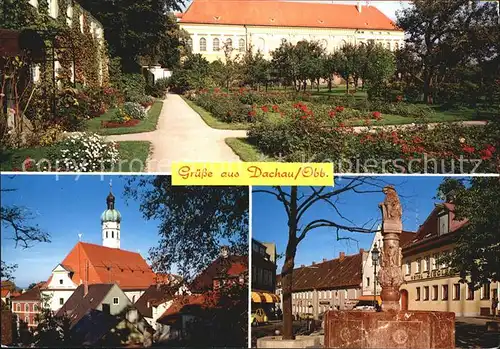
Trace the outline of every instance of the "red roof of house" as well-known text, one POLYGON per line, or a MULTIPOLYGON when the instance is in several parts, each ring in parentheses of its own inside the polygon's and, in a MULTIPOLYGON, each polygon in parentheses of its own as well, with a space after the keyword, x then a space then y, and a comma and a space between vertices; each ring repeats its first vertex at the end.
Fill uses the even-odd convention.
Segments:
POLYGON ((39 287, 36 286, 32 288, 23 293, 16 297, 11 298, 12 302, 19 301, 41 301, 41 291, 39 287))
POLYGON ((345 5, 324 3, 300 2, 265 0, 194 0, 182 17, 180 23, 214 24, 295 27, 337 28, 356 29, 399 30, 391 20, 374 6, 363 6, 360 13, 355 5, 345 5))
POLYGON ((3 298, 7 297, 8 294, 9 296, 10 290, 8 289, 1 289, 1 297, 3 298))
POLYGON ((353 255, 347 256, 299 268, 293 270, 292 292, 316 289, 326 289, 346 287, 359 287, 362 282, 362 260, 363 252, 353 255))
POLYGON ((432 241, 432 242, 442 239, 448 239, 451 233, 454 233, 467 224, 468 219, 460 220, 455 219, 454 204, 448 203, 435 204, 436 205, 423 224, 418 229, 413 239, 407 241, 406 245, 401 245, 406 249, 432 241), (439 235, 438 228, 438 219, 439 215, 444 209, 449 213, 448 220, 448 225, 449 229, 447 234, 439 235))
POLYGON ((191 291, 201 293, 213 288, 213 279, 228 279, 237 277, 248 270, 248 258, 245 256, 237 256, 231 255, 226 258, 220 257, 214 261, 193 280, 190 287, 191 291))
POLYGON ((122 290, 133 289, 147 289, 150 285, 155 284, 155 274, 143 258, 139 253, 82 242, 78 242, 71 251, 61 263, 66 269, 72 271, 72 281, 78 285, 82 284, 84 280, 84 274, 86 261, 88 260, 88 284, 97 284, 116 283, 122 290))
POLYGON ((202 309, 213 308, 217 306, 218 298, 218 293, 214 292, 209 292, 199 295, 191 295, 177 296, 171 306, 159 317, 157 321, 161 322, 170 316, 177 315, 181 313, 185 313, 191 310, 198 309, 202 309))

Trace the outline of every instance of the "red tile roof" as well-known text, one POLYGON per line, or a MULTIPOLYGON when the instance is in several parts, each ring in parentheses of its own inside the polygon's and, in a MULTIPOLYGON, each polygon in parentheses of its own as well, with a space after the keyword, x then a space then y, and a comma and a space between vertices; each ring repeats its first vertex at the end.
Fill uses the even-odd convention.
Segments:
POLYGON ((21 301, 41 301, 41 291, 39 287, 36 286, 31 289, 23 293, 16 297, 11 298, 12 302, 21 301))
POLYGON ((105 247, 100 245, 78 242, 71 251, 61 263, 65 268, 73 271, 72 281, 78 285, 82 284, 84 280, 85 262, 87 259, 89 264, 88 277, 88 284, 97 284, 116 283, 122 290, 141 289, 146 289, 151 285, 155 283, 155 274, 140 254, 119 249, 105 247))
POLYGON ((192 292, 199 293, 212 289, 214 279, 223 279, 228 278, 228 279, 237 277, 248 270, 248 258, 245 256, 235 256, 233 255, 226 258, 220 257, 213 262, 202 272, 195 278, 191 284, 190 289, 192 292))
POLYGON ((409 243, 416 237, 416 233, 414 232, 406 231, 402 231, 402 232, 400 235, 400 247, 403 247, 409 243))
POLYGON ((4 298, 8 296, 10 292, 10 290, 8 289, 1 289, 1 297, 4 298))
POLYGON ((163 285, 157 284, 158 285, 153 285, 148 288, 135 303, 136 308, 142 316, 152 318, 152 311, 153 305, 158 305, 162 303, 173 299, 176 291, 179 287, 172 287, 167 285, 163 285))
POLYGON ((166 318, 182 313, 186 313, 193 309, 197 309, 201 310, 209 308, 213 308, 217 306, 218 298, 218 293, 212 292, 208 292, 200 295, 191 295, 177 296, 171 306, 159 317, 157 321, 161 322, 165 322, 166 318))
POLYGON ((375 7, 371 6, 363 6, 360 13, 355 5, 346 5, 322 3, 263 0, 194 0, 183 15, 180 23, 239 25, 301 27, 386 30, 398 30, 390 19, 375 7))
POLYGON ((358 254, 330 260, 305 267, 298 268, 293 270, 292 292, 316 289, 330 289, 348 287, 360 287, 362 280, 362 252, 358 254))
POLYGON ((429 241, 437 241, 441 239, 448 239, 451 233, 454 233, 467 224, 468 220, 467 219, 461 220, 456 220, 454 210, 455 206, 450 203, 442 203, 440 204, 436 204, 434 208, 425 221, 419 228, 414 236, 414 238, 408 241, 404 248, 406 249, 411 248, 417 245, 423 244, 429 241), (438 215, 445 209, 449 214, 449 221, 448 219, 449 230, 447 234, 439 235, 438 230, 438 215))

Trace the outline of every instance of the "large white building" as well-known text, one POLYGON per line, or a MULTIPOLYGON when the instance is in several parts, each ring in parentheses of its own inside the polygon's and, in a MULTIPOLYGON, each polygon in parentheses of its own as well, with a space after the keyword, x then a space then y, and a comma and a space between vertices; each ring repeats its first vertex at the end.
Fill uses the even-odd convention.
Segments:
POLYGON ((284 40, 295 44, 302 40, 317 41, 323 44, 327 52, 333 52, 347 43, 358 44, 373 42, 392 50, 400 48, 404 43, 404 32, 400 29, 386 16, 374 6, 362 6, 360 2, 356 5, 345 5, 326 3, 300 2, 273 0, 194 0, 184 13, 178 15, 180 27, 190 34, 190 44, 193 53, 200 53, 210 61, 224 58, 223 46, 227 45, 233 48, 233 52, 243 52, 250 47, 263 53, 264 57, 269 59, 272 51, 279 47, 284 40))

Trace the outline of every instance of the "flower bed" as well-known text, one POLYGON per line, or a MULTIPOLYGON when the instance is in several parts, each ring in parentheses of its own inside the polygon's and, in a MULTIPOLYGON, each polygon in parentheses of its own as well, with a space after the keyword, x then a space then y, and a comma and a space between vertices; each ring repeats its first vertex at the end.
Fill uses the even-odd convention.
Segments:
POLYGON ((105 121, 101 122, 102 127, 105 128, 114 128, 127 127, 131 127, 135 126, 140 123, 140 120, 136 119, 130 119, 128 120, 123 122, 109 121, 105 121))
POLYGON ((305 162, 326 161, 344 164, 336 168, 336 172, 385 172, 418 173, 422 172, 443 173, 451 172, 455 173, 476 171, 489 173, 497 171, 496 167, 499 161, 500 129, 499 124, 490 124, 478 127, 469 127, 453 124, 441 125, 431 128, 426 125, 407 125, 401 128, 389 127, 373 127, 384 115, 379 112, 373 112, 365 116, 364 120, 371 125, 360 131, 346 125, 341 115, 349 109, 341 106, 331 109, 300 103, 292 105, 293 110, 279 119, 271 119, 265 118, 251 125, 248 134, 250 143, 256 147, 265 155, 291 162, 305 162))
POLYGON ((245 122, 252 123, 258 120, 257 110, 267 113, 275 114, 281 111, 281 115, 298 103, 307 104, 310 109, 334 109, 343 120, 352 122, 367 118, 381 121, 383 114, 388 114, 424 120, 434 114, 430 106, 411 104, 400 101, 390 103, 357 99, 352 96, 330 97, 322 97, 318 98, 305 93, 297 94, 293 92, 272 92, 268 93, 252 91, 242 88, 236 91, 224 92, 219 89, 215 89, 211 91, 205 89, 197 91, 191 91, 187 93, 187 98, 206 110, 219 120, 228 123, 238 123, 245 122))

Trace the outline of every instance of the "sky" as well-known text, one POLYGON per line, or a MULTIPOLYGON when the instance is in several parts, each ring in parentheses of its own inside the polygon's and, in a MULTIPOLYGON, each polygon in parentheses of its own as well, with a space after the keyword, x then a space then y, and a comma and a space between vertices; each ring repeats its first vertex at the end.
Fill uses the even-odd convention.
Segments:
POLYGON ((16 248, 11 234, 2 227, 1 234, 1 254, 3 262, 19 264, 14 276, 16 284, 20 287, 27 287, 30 283, 47 280, 53 268, 62 261, 78 241, 78 234, 82 234, 82 241, 102 245, 100 215, 106 208, 106 198, 110 190, 109 183, 112 178, 112 190, 115 197, 115 208, 120 211, 122 217, 121 230, 121 249, 138 252, 147 260, 149 248, 156 245, 158 241, 158 221, 144 219, 139 209, 139 203, 131 200, 126 204, 122 194, 126 176, 83 176, 27 175, 19 176, 2 175, 1 187, 18 189, 13 192, 2 192, 2 205, 16 205, 23 206, 35 215, 33 222, 51 234, 51 243, 39 243, 30 249, 16 248))
MULTIPOLYGON (((388 176, 379 178, 394 186, 399 194, 403 210, 403 230, 415 231, 425 220, 439 200, 433 199, 436 195, 438 187, 444 177, 416 176, 388 176)), ((337 240, 335 230, 328 228, 318 228, 309 232, 305 239, 299 244, 294 266, 311 265, 313 261, 320 262, 323 258, 330 259, 337 258, 341 250, 348 255, 358 253, 360 248, 369 249, 373 238, 373 234, 339 232, 340 237, 350 237, 358 241, 337 240)), ((278 254, 285 252, 288 232, 286 214, 282 204, 274 196, 264 193, 254 193, 252 197, 252 237, 262 242, 275 242, 278 254)), ((381 215, 378 204, 384 200, 384 193, 357 194, 353 192, 340 196, 338 206, 342 214, 357 225, 372 224, 376 227, 380 220, 381 215)), ((333 220, 346 225, 353 225, 346 221, 338 221, 335 210, 325 203, 317 203, 304 215, 302 227, 312 220, 320 218, 333 220)), ((340 180, 337 176, 336 181, 339 185, 346 183, 347 179, 340 180)), ((283 258, 278 261, 278 272, 280 272, 283 262, 283 258)), ((254 186, 253 190, 266 188, 254 186)))

